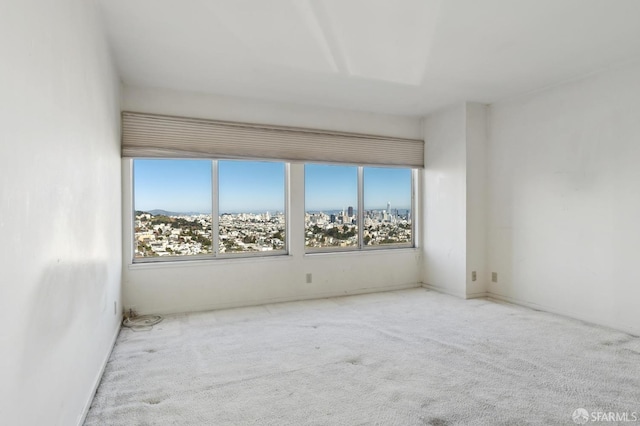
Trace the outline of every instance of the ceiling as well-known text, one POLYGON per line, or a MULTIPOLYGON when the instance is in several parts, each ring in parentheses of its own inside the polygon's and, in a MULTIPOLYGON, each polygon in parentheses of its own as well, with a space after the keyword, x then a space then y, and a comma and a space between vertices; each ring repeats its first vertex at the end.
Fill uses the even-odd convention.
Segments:
POLYGON ((461 101, 489 103, 563 82, 640 56, 640 1, 635 0, 98 0, 121 78, 127 85, 181 90, 403 115, 424 115, 442 106, 461 101))

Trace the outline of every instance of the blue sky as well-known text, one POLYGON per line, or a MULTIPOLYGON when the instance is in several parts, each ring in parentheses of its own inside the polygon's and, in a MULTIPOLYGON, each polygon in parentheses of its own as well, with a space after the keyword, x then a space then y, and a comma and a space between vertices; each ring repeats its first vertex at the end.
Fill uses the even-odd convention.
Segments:
POLYGON ((211 161, 195 160, 134 160, 134 209, 146 211, 157 209, 161 209, 173 212, 194 212, 211 213, 212 190, 211 186, 212 166, 211 161))
POLYGON ((220 202, 219 213, 254 212, 283 212, 285 208, 285 170, 284 163, 275 162, 219 161, 219 186, 220 190, 219 197, 220 202))
POLYGON ((346 209, 350 206, 357 210, 357 167, 353 166, 307 164, 305 167, 305 207, 307 211, 338 210, 346 209))
MULTIPOLYGON (((209 213, 211 209, 211 183, 212 163, 208 160, 153 160, 134 160, 134 178, 135 210, 146 210, 160 209, 176 212, 196 212, 209 213)), ((221 161, 219 163, 219 186, 220 213, 284 211, 284 182, 285 170, 283 162, 221 161)), ((305 204, 307 210, 339 210, 352 206, 357 209, 357 167, 309 164, 305 168, 305 204)), ((384 168, 364 168, 365 193, 365 210, 386 208, 387 202, 391 203, 391 209, 409 209, 411 204, 411 171, 406 169, 384 168)))
POLYGON ((392 210, 398 209, 402 210, 411 209, 411 169, 364 167, 364 210, 373 210, 386 209, 388 201, 392 210))

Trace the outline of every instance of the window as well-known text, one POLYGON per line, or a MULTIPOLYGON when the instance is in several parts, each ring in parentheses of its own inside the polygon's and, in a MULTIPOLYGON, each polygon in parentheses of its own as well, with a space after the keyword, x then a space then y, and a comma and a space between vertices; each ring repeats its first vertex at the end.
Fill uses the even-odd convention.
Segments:
POLYGON ((212 162, 205 160, 134 160, 134 258, 193 256, 212 253, 212 189, 211 184, 212 162))
POLYGON ((219 202, 219 254, 239 254, 251 252, 285 251, 285 170, 284 163, 236 161, 218 161, 219 202))
POLYGON ((157 159, 150 160, 137 159, 133 162, 134 260, 143 261, 153 258, 203 258, 259 254, 286 254, 285 178, 285 164, 281 162, 243 161, 179 160, 157 159))
POLYGON ((413 227, 412 223, 414 170, 407 168, 373 167, 305 164, 305 246, 308 252, 347 249, 391 247, 413 247, 413 227))
POLYGON ((305 168, 305 246, 309 249, 315 249, 347 247, 358 247, 358 223, 357 216, 358 194, 358 171, 356 166, 347 166, 307 164, 305 168))
POLYGON ((412 243, 411 208, 412 204, 412 170, 403 168, 393 168, 365 167, 363 172, 364 190, 364 221, 363 242, 364 246, 407 245, 412 243))
MULTIPOLYGON (((288 252, 289 230, 287 226, 288 185, 289 165, 283 162, 268 161, 183 159, 134 159, 132 168, 133 212, 132 255, 134 262, 145 262, 186 259, 230 258, 284 254, 288 252)), ((304 182, 293 182, 294 194, 304 194, 304 236, 306 252, 347 251, 386 248, 412 247, 414 242, 413 199, 416 170, 408 168, 306 163, 295 165, 296 170, 304 166, 304 182)), ((302 228, 295 227, 294 237, 302 239, 302 228)))

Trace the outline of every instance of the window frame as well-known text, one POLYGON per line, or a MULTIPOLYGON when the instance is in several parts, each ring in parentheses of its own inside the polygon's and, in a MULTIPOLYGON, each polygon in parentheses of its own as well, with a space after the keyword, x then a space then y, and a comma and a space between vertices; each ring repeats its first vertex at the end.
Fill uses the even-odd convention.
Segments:
POLYGON ((353 252, 361 252, 381 250, 410 249, 416 248, 416 223, 415 219, 416 203, 416 196, 418 173, 418 168, 408 167, 382 166, 381 165, 369 166, 352 164, 330 163, 324 163, 304 162, 304 180, 304 214, 307 215, 306 202, 306 166, 309 164, 315 164, 338 165, 357 168, 357 218, 358 230, 357 228, 358 241, 357 245, 349 247, 334 247, 330 246, 315 248, 306 246, 306 224, 304 224, 303 239, 304 253, 308 255, 328 253, 353 252), (404 243, 387 244, 377 245, 364 245, 364 188, 365 184, 364 177, 364 169, 369 167, 374 168, 394 168, 409 169, 411 176, 411 186, 410 190, 411 198, 411 241, 404 243))
POLYGON ((129 237, 131 253, 130 260, 131 264, 143 264, 200 261, 208 261, 220 259, 247 259, 245 258, 288 256, 290 249, 290 229, 289 198, 290 176, 290 163, 285 161, 260 159, 252 160, 247 159, 207 158, 194 158, 193 160, 211 161, 211 234, 212 248, 211 253, 177 256, 139 257, 134 256, 136 252, 135 223, 136 218, 135 211, 135 160, 188 160, 183 158, 159 158, 135 157, 128 159, 130 163, 129 174, 129 186, 131 194, 130 201, 130 209, 131 219, 129 237), (276 250, 249 252, 223 253, 219 252, 220 197, 219 184, 219 161, 258 162, 281 163, 284 167, 283 185, 284 197, 283 214, 285 218, 285 237, 283 250, 276 250))
POLYGON ((122 237, 128 241, 125 246, 129 248, 129 252, 124 251, 123 261, 128 263, 131 267, 141 267, 157 265, 187 266, 188 262, 199 263, 208 263, 213 260, 224 261, 231 259, 243 259, 247 261, 262 259, 286 259, 294 255, 313 255, 348 253, 355 254, 383 250, 414 249, 418 248, 418 233, 421 232, 420 213, 417 209, 421 209, 421 196, 419 192, 422 178, 422 168, 406 166, 364 165, 315 161, 295 162, 296 187, 292 189, 292 163, 284 160, 258 158, 254 159, 240 158, 193 158, 212 162, 211 182, 212 194, 212 253, 180 256, 135 257, 136 244, 135 233, 135 177, 134 164, 135 160, 186 159, 190 158, 157 157, 123 157, 123 193, 125 202, 123 202, 123 217, 128 218, 129 226, 124 227, 122 237), (218 161, 226 161, 265 162, 280 163, 284 165, 284 205, 285 228, 284 250, 250 252, 219 253, 219 234, 218 161), (306 164, 319 164, 353 166, 357 168, 358 176, 358 195, 357 218, 359 224, 358 231, 358 244, 350 247, 337 247, 307 248, 306 243, 306 227, 304 217, 306 213, 306 177, 305 168, 306 164), (411 241, 405 243, 374 245, 363 245, 364 228, 364 169, 369 167, 380 168, 396 168, 409 169, 411 173, 411 241), (298 235, 298 226, 302 232, 298 235), (295 199, 290 198, 295 192, 295 199), (296 217, 292 217, 293 211, 296 217))

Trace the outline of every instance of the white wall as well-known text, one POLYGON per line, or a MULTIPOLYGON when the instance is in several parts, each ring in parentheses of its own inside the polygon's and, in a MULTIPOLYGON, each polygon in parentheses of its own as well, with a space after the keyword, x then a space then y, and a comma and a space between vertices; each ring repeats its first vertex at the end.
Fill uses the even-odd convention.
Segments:
POLYGON ((444 292, 462 297, 466 295, 466 126, 466 105, 461 103, 426 117, 424 134, 425 142, 425 156, 423 224, 424 228, 423 261, 422 279, 423 283, 444 292))
POLYGON ((0 311, 2 326, 0 333, 0 423, 8 425, 73 425, 79 421, 88 403, 119 326, 120 314, 121 250, 119 127, 119 87, 91 0, 40 1, 39 0, 2 2, 0 9, 0 159, 0 311))
POLYGON ((473 297, 484 296, 486 292, 485 216, 486 136, 486 106, 474 103, 461 103, 429 115, 425 120, 425 146, 424 201, 423 217, 424 231, 422 282, 428 286, 459 297, 473 297), (476 272, 476 281, 472 281, 472 271, 476 272))
POLYGON ((489 270, 498 272, 498 283, 490 284, 490 292, 499 297, 640 334, 640 269, 637 264, 640 256, 640 64, 636 62, 620 68, 609 70, 575 82, 493 105, 490 110, 489 128, 488 221, 489 270))
POLYGON ((422 129, 419 117, 400 116, 285 103, 265 101, 218 95, 213 95, 162 89, 125 86, 123 92, 123 110, 199 118, 312 128, 418 139, 422 139, 422 129))
MULTIPOLYGON (((132 306, 140 313, 169 313, 212 309, 367 292, 416 286, 420 280, 419 271, 421 256, 419 249, 405 249, 325 254, 304 255, 304 169, 302 164, 290 164, 290 255, 274 257, 151 264, 131 264, 131 227, 124 225, 124 251, 123 293, 125 307, 132 306), (313 283, 306 284, 306 273, 312 273, 313 283)), ((236 121, 241 121, 389 135, 400 137, 421 138, 420 119, 322 108, 308 107, 164 90, 126 87, 124 91, 124 110, 236 121)), ((124 195, 123 216, 126 223, 131 223, 131 197, 129 160, 123 160, 123 191, 124 195)))
POLYGON ((466 160, 467 164, 466 171, 466 202, 467 206, 466 227, 467 234, 466 239, 467 248, 466 265, 466 298, 485 296, 488 289, 488 284, 490 276, 486 268, 487 262, 486 231, 486 203, 487 199, 486 182, 487 172, 486 168, 487 134, 486 124, 488 107, 482 104, 474 103, 466 103, 466 160), (472 274, 475 270, 476 280, 472 280, 472 274))

